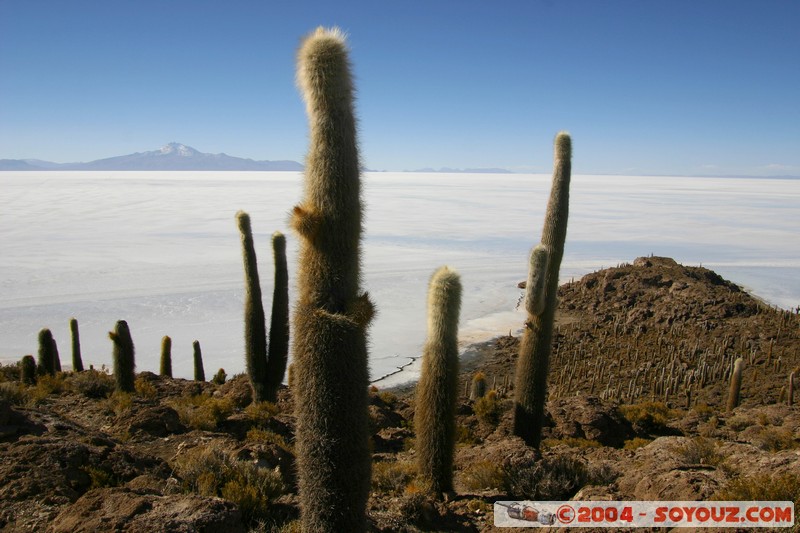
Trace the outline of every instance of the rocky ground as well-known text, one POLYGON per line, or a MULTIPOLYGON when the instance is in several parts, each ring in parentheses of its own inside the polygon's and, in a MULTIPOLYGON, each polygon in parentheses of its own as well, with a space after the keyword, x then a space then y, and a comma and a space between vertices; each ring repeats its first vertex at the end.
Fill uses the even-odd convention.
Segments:
MULTIPOLYGON (((667 258, 650 257, 595 273, 563 286, 552 364, 545 441, 538 452, 510 434, 516 337, 502 337, 481 347, 479 356, 463 363, 457 415, 456 491, 441 502, 427 494, 415 474, 413 387, 370 391, 370 414, 373 421, 373 490, 369 504, 370 527, 375 531, 494 531, 492 503, 498 500, 691 500, 728 499, 797 500, 800 493, 800 407, 787 405, 789 372, 800 370, 800 315, 772 309, 707 269, 682 266, 667 258), (745 360, 741 405, 729 413, 725 408, 730 369, 737 356, 745 360), (470 400, 472 379, 477 372, 483 373, 488 394, 470 400)), ((147 372, 138 374, 136 394, 113 393, 113 379, 102 372, 66 373, 27 387, 15 382, 15 368, 2 367, 0 382, 0 531, 160 531, 177 532, 298 531, 291 389, 283 389, 277 405, 252 404, 245 376, 237 376, 222 385, 170 379, 147 372)))

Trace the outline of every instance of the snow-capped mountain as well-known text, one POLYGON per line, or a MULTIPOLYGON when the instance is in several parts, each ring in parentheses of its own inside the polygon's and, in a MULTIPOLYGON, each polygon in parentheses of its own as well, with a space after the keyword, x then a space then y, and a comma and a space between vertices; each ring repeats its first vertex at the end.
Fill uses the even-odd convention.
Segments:
POLYGON ((260 161, 235 157, 223 153, 213 154, 200 152, 193 148, 182 144, 173 142, 168 144, 157 150, 136 153, 97 160, 85 163, 73 163, 61 164, 35 160, 0 160, 0 170, 97 170, 164 171, 178 170, 197 171, 297 171, 304 169, 300 163, 288 160, 274 161, 260 161))

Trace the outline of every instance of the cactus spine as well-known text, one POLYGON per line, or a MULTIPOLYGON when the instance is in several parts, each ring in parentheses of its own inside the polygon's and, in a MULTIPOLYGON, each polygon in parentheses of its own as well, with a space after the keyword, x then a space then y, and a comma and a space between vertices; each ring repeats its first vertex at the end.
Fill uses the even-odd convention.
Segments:
POLYGON ((55 365, 54 340, 51 331, 47 328, 40 330, 38 338, 39 344, 37 367, 37 372, 41 375, 55 375, 56 369, 55 365))
POLYGON ((25 355, 20 362, 21 382, 27 385, 32 385, 36 383, 36 361, 32 355, 25 355))
POLYGON ((256 254, 252 234, 251 222, 248 214, 243 211, 239 211, 236 216, 241 238, 243 250, 243 260, 245 276, 244 329, 246 366, 253 393, 253 400, 257 402, 270 401, 274 402, 274 398, 270 399, 267 388, 267 338, 265 316, 258 272, 256 254))
POLYGON ((742 374, 744 362, 743 358, 740 357, 735 360, 732 373, 727 404, 727 411, 730 412, 739 405, 741 384, 742 384, 742 374))
POLYGON ((71 318, 69 322, 70 330, 71 331, 72 363, 73 371, 78 372, 82 372, 84 369, 82 361, 80 343, 78 323, 77 318, 71 318))
POLYGON ((113 343, 113 371, 117 390, 124 392, 134 392, 135 388, 135 378, 134 374, 135 366, 134 346, 127 322, 123 320, 119 320, 116 324, 113 332, 109 332, 109 337, 113 343))
POLYGON ((457 338, 461 296, 460 276, 445 265, 436 271, 430 281, 428 295, 428 337, 424 348, 420 380, 417 386, 415 402, 415 427, 417 435, 416 447, 420 474, 429 482, 432 491, 439 494, 453 490, 453 458, 455 443, 455 410, 458 390, 458 353, 457 338))
POLYGON ((371 459, 369 441, 367 347, 366 330, 374 311, 367 295, 359 292, 360 269, 361 208, 359 166, 347 45, 341 31, 319 28, 304 40, 299 51, 297 79, 309 114, 310 144, 306 162, 303 202, 293 209, 292 226, 301 238, 299 245, 298 299, 294 312, 294 381, 302 386, 296 387, 297 449, 302 530, 315 532, 362 531, 366 528, 365 508, 370 488, 371 459))
POLYGON ((172 341, 169 336, 163 336, 161 343, 160 370, 159 371, 160 375, 172 378, 172 368, 171 353, 172 341))
POLYGON ((267 401, 277 402, 277 392, 285 375, 288 357, 289 337, 289 308, 288 285, 288 272, 286 254, 286 240, 284 235, 278 231, 272 234, 272 242, 275 270, 268 353, 266 367, 266 379, 267 401))
POLYGON ((198 340, 194 340, 193 343, 194 372, 194 381, 205 381, 205 376, 203 364, 202 355, 200 344, 198 340))
POLYGON ((528 445, 539 448, 547 390, 547 380, 557 299, 559 273, 567 230, 569 199, 569 186, 571 174, 571 138, 566 132, 560 132, 555 139, 553 180, 540 244, 532 251, 529 279, 526 289, 526 309, 528 313, 516 368, 515 387, 514 433, 524 439, 528 445))

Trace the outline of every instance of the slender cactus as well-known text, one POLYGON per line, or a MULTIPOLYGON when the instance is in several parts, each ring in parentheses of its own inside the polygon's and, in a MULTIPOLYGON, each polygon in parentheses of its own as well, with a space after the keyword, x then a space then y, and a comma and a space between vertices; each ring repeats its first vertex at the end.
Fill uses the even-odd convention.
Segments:
POLYGON ((428 337, 423 351, 421 375, 417 388, 415 402, 415 428, 417 436, 416 444, 419 472, 429 484, 432 491, 438 494, 453 491, 453 457, 455 445, 455 412, 458 389, 458 356, 457 335, 462 289, 459 274, 445 266, 436 271, 430 281, 428 295, 428 337))
POLYGON ((39 347, 37 365, 37 371, 39 375, 55 375, 56 370, 53 338, 52 333, 48 328, 41 329, 38 337, 39 347))
POLYGON ((194 381, 205 381, 205 376, 201 349, 199 341, 195 340, 193 343, 194 372, 194 381))
POLYGON ((113 371, 117 390, 124 392, 134 392, 135 388, 135 351, 128 324, 123 320, 119 320, 116 324, 113 332, 109 332, 109 337, 113 343, 113 371))
POLYGON ((272 243, 275 268, 274 283, 268 351, 266 367, 266 379, 267 401, 273 402, 277 401, 277 392, 283 381, 287 366, 290 328, 289 320, 288 272, 286 254, 286 240, 284 235, 278 231, 272 234, 272 243))
POLYGON ((370 488, 371 456, 369 446, 368 383, 366 329, 375 311, 366 294, 360 294, 361 199, 356 129, 347 45, 341 31, 319 28, 303 41, 298 56, 298 83, 306 103, 310 128, 310 145, 306 164, 303 202, 293 209, 292 226, 299 235, 298 299, 294 312, 294 370, 297 456, 302 530, 318 532, 357 532, 366 530, 366 504, 370 488))
POLYGON ((794 371, 789 374, 788 381, 788 388, 787 405, 792 407, 794 398, 795 374, 794 371))
POLYGON ((236 216, 242 243, 245 278, 244 329, 246 368, 253 392, 253 400, 257 402, 270 401, 274 402, 275 398, 269 396, 267 382, 267 338, 265 316, 260 285, 255 248, 252 235, 250 216, 245 211, 239 211, 236 216))
POLYGON ((71 318, 69 322, 70 330, 71 331, 72 363, 73 371, 78 372, 82 372, 84 369, 81 354, 80 340, 79 333, 78 322, 76 318, 71 318))
POLYGON ((529 446, 539 447, 547 395, 547 380, 556 308, 559 273, 567 230, 569 199, 569 186, 571 174, 571 138, 566 132, 556 135, 553 180, 540 244, 532 251, 530 281, 526 287, 526 308, 528 312, 516 369, 515 386, 514 434, 523 438, 529 446))
POLYGON ((734 367, 732 372, 728 398, 727 403, 727 411, 730 412, 739 405, 740 397, 740 392, 742 381, 742 374, 744 362, 743 358, 739 356, 734 363, 734 367))
POLYGON ((171 353, 172 341, 169 336, 163 336, 161 343, 160 368, 159 374, 162 376, 173 378, 172 369, 172 362, 171 353))

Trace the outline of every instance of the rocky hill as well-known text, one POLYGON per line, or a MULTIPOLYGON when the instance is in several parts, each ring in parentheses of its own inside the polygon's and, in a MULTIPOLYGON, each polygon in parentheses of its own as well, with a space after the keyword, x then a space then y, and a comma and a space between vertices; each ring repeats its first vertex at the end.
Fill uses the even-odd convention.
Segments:
MULTIPOLYGON (((457 413, 456 492, 442 501, 430 497, 415 476, 413 387, 391 391, 371 390, 370 412, 373 423, 373 490, 369 504, 370 527, 375 531, 493 531, 492 502, 499 500, 611 499, 615 500, 794 499, 800 494, 800 407, 788 405, 787 376, 799 368, 800 318, 796 313, 772 309, 707 269, 682 266, 667 258, 649 257, 597 272, 562 287, 543 449, 533 450, 511 435, 512 378, 518 339, 506 336, 482 346, 478 356, 462 362, 461 391, 457 413), (724 408, 731 364, 737 356, 745 359, 741 406, 728 413, 724 408), (469 389, 476 372, 481 372, 488 392, 480 398, 469 389)), ((239 375, 223 384, 170 379, 147 372, 138 373, 135 394, 113 393, 113 379, 104 372, 63 373, 30 386, 19 384, 17 367, 1 367, 0 380, 0 531, 168 531, 298 531, 298 509, 294 468, 294 423, 291 388, 282 389, 278 404, 252 404, 247 379, 239 375)))

